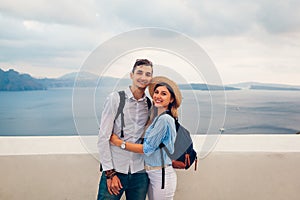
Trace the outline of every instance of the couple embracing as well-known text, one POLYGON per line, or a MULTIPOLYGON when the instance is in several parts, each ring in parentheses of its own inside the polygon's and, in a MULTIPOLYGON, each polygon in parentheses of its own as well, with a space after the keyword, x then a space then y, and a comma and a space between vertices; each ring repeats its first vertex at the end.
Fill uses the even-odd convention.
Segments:
POLYGON ((105 102, 100 124, 100 129, 98 137, 98 148, 103 171, 100 180, 97 200, 115 200, 120 199, 124 192, 127 200, 144 200, 148 192, 148 200, 173 199, 175 193, 177 181, 176 173, 172 166, 172 161, 168 156, 165 151, 161 152, 160 144, 164 144, 171 154, 174 150, 174 146, 176 135, 175 119, 179 118, 177 110, 181 103, 181 93, 176 83, 166 77, 153 77, 153 67, 152 62, 146 59, 137 59, 130 74, 133 83, 124 91, 125 95, 125 103, 121 115, 116 116, 121 99, 121 96, 116 92, 111 93, 107 98, 105 102), (149 108, 145 91, 148 86, 150 96, 152 97, 153 107, 149 108))

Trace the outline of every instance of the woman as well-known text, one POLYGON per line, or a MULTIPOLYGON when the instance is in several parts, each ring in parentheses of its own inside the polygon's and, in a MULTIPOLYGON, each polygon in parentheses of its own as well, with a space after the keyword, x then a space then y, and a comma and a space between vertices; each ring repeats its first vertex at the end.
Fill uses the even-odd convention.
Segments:
POLYGON ((153 78, 151 83, 149 86, 149 92, 153 100, 157 115, 145 132, 144 144, 136 144, 123 141, 116 135, 112 133, 111 139, 111 143, 124 149, 132 152, 145 154, 145 168, 148 174, 150 180, 148 192, 148 196, 149 200, 169 199, 173 199, 175 193, 177 181, 176 173, 172 166, 172 160, 167 155, 165 151, 160 149, 159 145, 163 143, 171 154, 174 152, 174 146, 176 135, 176 131, 174 118, 178 118, 178 112, 177 110, 181 103, 181 93, 176 83, 165 77, 160 76, 153 78), (164 177, 164 190, 162 185, 163 175, 164 177), (163 162, 165 166, 161 166, 163 162), (164 173, 162 169, 162 168, 164 168, 164 173))

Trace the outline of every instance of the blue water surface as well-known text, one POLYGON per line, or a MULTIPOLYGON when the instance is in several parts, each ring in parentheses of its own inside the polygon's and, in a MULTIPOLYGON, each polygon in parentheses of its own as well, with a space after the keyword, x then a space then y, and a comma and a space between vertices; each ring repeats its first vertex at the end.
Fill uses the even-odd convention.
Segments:
MULTIPOLYGON (((190 130, 192 134, 205 134, 209 132, 218 132, 220 128, 225 128, 224 134, 294 134, 300 131, 300 91, 274 91, 250 90, 226 91, 226 102, 223 101, 221 91, 213 91, 216 97, 221 96, 213 101, 217 101, 212 108, 210 96, 212 92, 202 91, 187 91, 182 91, 184 97, 181 109, 180 121, 190 130), (224 123, 211 128, 211 121, 217 118, 222 118, 224 123), (226 108, 226 116, 221 112, 226 108)), ((77 130, 74 121, 72 111, 72 88, 57 88, 38 91, 0 92, 0 136, 38 136, 77 135, 77 130)), ((92 113, 83 108, 79 118, 85 122, 81 123, 81 130, 86 130, 87 135, 96 135, 98 132, 98 123, 101 117, 102 106, 107 95, 111 91, 108 90, 95 92, 95 105, 91 105, 92 113)), ((85 98, 81 97, 84 105, 85 98)), ((88 91, 89 87, 84 89, 88 91)))

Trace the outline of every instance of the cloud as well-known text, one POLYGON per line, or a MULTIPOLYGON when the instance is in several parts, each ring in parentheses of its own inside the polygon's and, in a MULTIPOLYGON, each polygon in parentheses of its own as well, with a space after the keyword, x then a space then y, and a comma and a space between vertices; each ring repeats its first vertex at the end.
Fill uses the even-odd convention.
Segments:
POLYGON ((260 8, 258 13, 257 20, 265 29, 266 30, 271 33, 279 33, 300 31, 300 2, 297 0, 280 0, 274 1, 270 0, 268 1, 262 1, 260 5, 260 8))
POLYGON ((216 35, 220 36, 224 35, 226 36, 239 35, 251 32, 258 27, 272 33, 281 33, 293 31, 299 31, 300 23, 300 2, 295 0, 281 0, 277 1, 269 0, 237 1, 233 0, 213 1, 200 1, 196 0, 184 1, 180 0, 166 1, 152 0, 154 1, 146 1, 133 0, 128 2, 122 1, 114 1, 110 4, 110 0, 106 0, 97 2, 97 7, 101 8, 105 7, 104 15, 109 16, 112 21, 132 27, 163 27, 181 31, 187 34, 198 37, 216 35))
POLYGON ((133 0, 129 1, 115 0, 88 1, 82 0, 74 2, 66 0, 56 0, 52 1, 44 0, 15 1, 9 0, 3 0, 0 5, 0 12, 8 16, 24 20, 58 24, 71 25, 96 29, 100 28, 103 31, 112 31, 121 32, 131 28, 144 27, 160 27, 174 29, 196 37, 200 36, 223 35, 237 35, 251 32, 254 28, 258 26, 267 31, 273 33, 278 33, 294 31, 299 31, 300 23, 300 2, 296 0, 277 0, 279 1, 267 0, 237 1, 233 0, 206 1, 190 0, 170 0, 162 1, 158 0, 148 1, 133 0))
MULTIPOLYGON (((237 67, 241 73, 245 70, 253 80, 257 77, 253 71, 270 72, 274 68, 273 72, 283 73, 281 69, 286 68, 286 74, 300 71, 295 68, 300 64, 299 56, 300 40, 300 1, 294 0, 252 0, 245 1, 225 0, 209 1, 187 0, 144 1, 136 0, 127 1, 119 0, 80 0, 75 2, 67 0, 30 0, 26 1, 2 0, 0 6, 0 67, 4 64, 17 65, 51 66, 55 68, 78 69, 88 54, 104 41, 124 32, 143 27, 159 27, 178 31, 190 37, 208 50, 209 55, 214 58, 222 73, 226 76, 226 80, 238 79, 232 75, 237 67)), ((42 66, 40 73, 46 73, 42 66)))
POLYGON ((134 0, 128 1, 116 0, 86 1, 82 0, 74 2, 66 0, 55 0, 53 1, 43 0, 15 1, 5 0, 0 3, 0 11, 3 15, 30 22, 39 22, 43 24, 57 24, 69 26, 77 26, 82 28, 91 29, 103 32, 109 32, 118 33, 140 27, 158 27, 167 28, 179 31, 194 37, 227 36, 241 35, 261 29, 274 34, 297 31, 300 31, 300 2, 296 0, 280 0, 276 1, 270 0, 237 1, 233 0, 211 1, 185 0, 159 1, 161 0, 146 1, 134 0))
MULTIPOLYGON (((59 60, 71 58, 73 57, 75 61, 77 56, 83 52, 90 52, 98 44, 97 42, 102 35, 84 27, 53 23, 46 23, 43 21, 38 21, 18 18, 18 17, 9 16, 1 14, 0 17, 0 25, 2 27, 0 34, 0 58, 1 62, 9 63, 18 63, 22 62, 30 63, 34 65, 46 65, 46 63, 53 66, 61 67, 65 67, 65 63, 58 62, 59 60)), ((75 65, 77 67, 82 63, 80 62, 75 65)), ((74 63, 68 65, 74 67, 74 63)), ((85 57, 87 53, 84 53, 85 57)))
POLYGON ((75 2, 66 0, 55 0, 51 1, 47 0, 36 0, 22 1, 2 0, 0 6, 0 11, 5 14, 9 16, 15 17, 21 19, 45 22, 46 23, 69 24, 84 26, 89 25, 94 21, 95 13, 93 10, 93 1, 89 1, 81 0, 75 2))

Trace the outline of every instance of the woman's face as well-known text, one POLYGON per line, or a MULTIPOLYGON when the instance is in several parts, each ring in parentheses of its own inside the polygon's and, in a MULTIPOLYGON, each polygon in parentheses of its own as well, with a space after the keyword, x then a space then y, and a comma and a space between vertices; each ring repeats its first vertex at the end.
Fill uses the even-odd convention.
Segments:
POLYGON ((168 105, 173 102, 173 98, 171 97, 171 93, 169 91, 166 86, 158 86, 155 90, 153 96, 154 106, 156 106, 158 108, 163 108, 168 109, 168 105))

